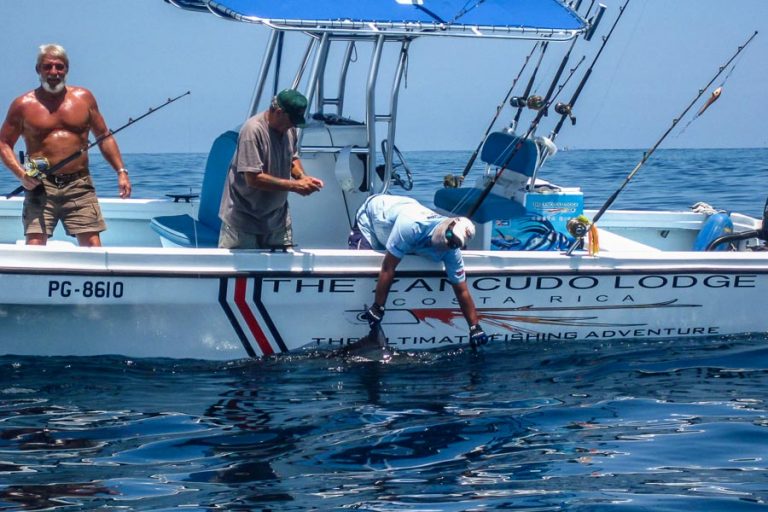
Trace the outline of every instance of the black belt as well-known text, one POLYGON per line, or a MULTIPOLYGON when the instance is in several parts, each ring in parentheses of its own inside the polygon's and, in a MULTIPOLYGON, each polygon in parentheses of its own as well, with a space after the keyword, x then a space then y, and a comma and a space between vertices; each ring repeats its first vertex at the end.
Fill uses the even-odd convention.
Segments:
POLYGON ((82 170, 73 173, 63 174, 46 175, 45 179, 53 183, 59 187, 81 178, 85 177, 89 175, 89 170, 82 170))

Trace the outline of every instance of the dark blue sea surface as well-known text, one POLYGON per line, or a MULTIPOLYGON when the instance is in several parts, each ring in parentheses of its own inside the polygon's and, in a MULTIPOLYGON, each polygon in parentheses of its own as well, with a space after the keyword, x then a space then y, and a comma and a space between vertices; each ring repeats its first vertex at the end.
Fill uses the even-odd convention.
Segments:
MULTIPOLYGON (((475 354, 468 350, 428 353, 397 353, 388 363, 312 353, 230 363, 109 357, 90 358, 0 357, 0 510, 202 510, 537 511, 741 511, 766 509, 768 498, 768 334, 700 340, 496 343, 475 354)), ((767 193, 768 149, 750 150, 660 150, 617 199, 618 208, 684 209, 699 200, 716 207, 760 216, 767 193)), ((642 157, 642 151, 561 151, 541 175, 557 184, 583 187, 587 207, 600 207, 642 157)), ((205 155, 126 155, 136 197, 163 197, 166 192, 198 192, 205 155)), ((427 203, 446 173, 460 173, 469 152, 406 152, 417 184, 412 193, 427 203)), ((115 176, 95 157, 93 166, 101 196, 116 196, 115 176)), ((0 184, 11 189, 17 185, 5 175, 0 184)))

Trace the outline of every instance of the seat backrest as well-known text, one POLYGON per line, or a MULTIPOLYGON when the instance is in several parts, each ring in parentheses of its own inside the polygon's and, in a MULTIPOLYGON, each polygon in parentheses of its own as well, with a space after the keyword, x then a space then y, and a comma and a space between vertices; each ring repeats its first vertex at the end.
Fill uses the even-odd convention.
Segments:
POLYGON ((237 146, 238 133, 231 130, 222 134, 215 139, 208 156, 201 190, 198 217, 199 221, 216 230, 220 229, 221 222, 218 216, 223 190, 231 161, 235 153, 237 146))
POLYGON ((527 177, 531 177, 535 171, 539 155, 538 147, 534 141, 530 139, 521 140, 519 136, 505 132, 491 132, 485 140, 480 157, 483 162, 498 167, 504 167, 508 170, 521 174, 527 177))

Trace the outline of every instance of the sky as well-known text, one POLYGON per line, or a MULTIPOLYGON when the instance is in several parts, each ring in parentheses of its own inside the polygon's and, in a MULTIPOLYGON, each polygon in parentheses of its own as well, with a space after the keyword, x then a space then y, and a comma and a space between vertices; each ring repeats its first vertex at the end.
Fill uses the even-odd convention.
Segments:
MULTIPOLYGON (((39 44, 54 42, 63 45, 70 55, 69 83, 92 90, 110 127, 114 129, 169 99, 190 90, 192 94, 135 124, 117 136, 124 153, 206 152, 219 132, 238 127, 247 116, 269 29, 178 9, 160 0, 0 0, 2 67, 0 74, 0 107, 4 117, 11 100, 38 85, 34 65, 39 44)), ((608 44, 574 110, 578 123, 564 128, 556 143, 573 148, 650 148, 719 69, 756 30, 761 33, 742 54, 724 86, 723 96, 699 119, 679 135, 686 118, 661 147, 768 147, 765 117, 765 91, 768 86, 768 0, 633 0, 608 44)), ((534 43, 421 37, 412 43, 407 76, 399 99, 397 145, 403 150, 470 150, 476 147, 534 43)), ((583 54, 588 57, 561 96, 568 98, 600 43, 597 37, 588 48, 580 41, 573 52, 572 66, 583 54)), ((548 79, 537 81, 533 91, 545 91, 566 46, 549 50, 539 72, 548 79)), ((609 8, 597 35, 606 34, 623 0, 601 0, 609 8)), ((304 51, 304 40, 288 41, 285 55, 294 56, 304 51)), ((507 105, 495 126, 505 127, 515 114, 507 105)), ((364 92, 364 81, 352 79, 347 97, 364 92)), ((362 48, 360 57, 350 75, 368 72, 362 48)), ((383 58, 392 65, 395 54, 389 50, 383 58)), ((533 116, 527 111, 520 126, 526 126, 533 116)), ((514 91, 523 91, 527 72, 514 91)), ((545 119, 540 134, 552 130, 545 119)), ((360 111, 362 104, 349 99, 350 105, 360 111)))

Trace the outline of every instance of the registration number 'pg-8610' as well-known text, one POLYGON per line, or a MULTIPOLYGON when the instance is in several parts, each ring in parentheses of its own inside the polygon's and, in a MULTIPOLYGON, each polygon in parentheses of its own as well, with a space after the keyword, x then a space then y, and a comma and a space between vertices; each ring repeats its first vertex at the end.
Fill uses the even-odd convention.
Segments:
POLYGON ((51 280, 48 284, 48 297, 62 297, 66 298, 71 297, 94 298, 122 298, 124 291, 124 283, 120 281, 90 281, 88 280, 74 283, 68 280, 51 280))

